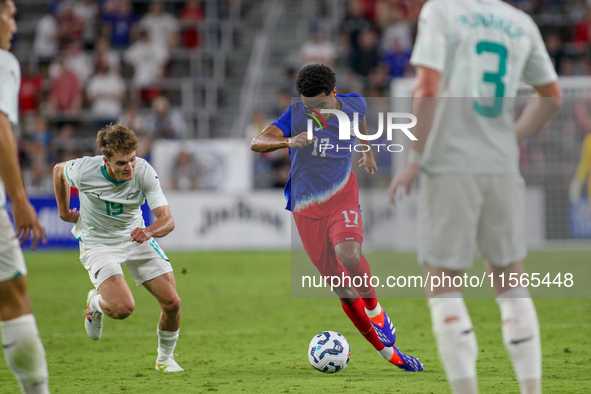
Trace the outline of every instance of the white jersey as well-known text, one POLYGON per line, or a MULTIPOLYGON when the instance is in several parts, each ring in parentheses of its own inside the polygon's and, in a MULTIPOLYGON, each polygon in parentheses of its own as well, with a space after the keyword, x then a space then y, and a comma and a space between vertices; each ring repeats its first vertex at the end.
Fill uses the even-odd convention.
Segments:
POLYGON ((518 173, 519 150, 514 129, 514 100, 521 81, 532 86, 541 86, 556 81, 557 77, 538 28, 527 14, 499 0, 429 0, 423 7, 419 18, 418 35, 411 59, 411 65, 422 66, 441 72, 439 95, 446 98, 439 100, 432 130, 423 155, 423 168, 428 173, 457 172, 484 173, 518 173))
MULTIPOLYGON (((21 79, 21 74, 19 62, 13 54, 8 51, 0 49, 0 112, 4 113, 8 118, 11 124, 18 125, 18 101, 21 79)), ((5 206, 6 198, 4 184, 0 178, 0 209, 5 206)))
POLYGON ((104 165, 103 156, 77 158, 67 162, 64 168, 64 173, 67 183, 79 190, 80 206, 80 216, 72 232, 76 238, 85 243, 92 244, 114 244, 130 240, 130 233, 136 228, 145 226, 142 214, 141 207, 146 199, 151 210, 161 206, 169 205, 161 189, 158 177, 151 165, 143 159, 137 158, 134 177, 129 181, 116 182, 108 174, 104 165))

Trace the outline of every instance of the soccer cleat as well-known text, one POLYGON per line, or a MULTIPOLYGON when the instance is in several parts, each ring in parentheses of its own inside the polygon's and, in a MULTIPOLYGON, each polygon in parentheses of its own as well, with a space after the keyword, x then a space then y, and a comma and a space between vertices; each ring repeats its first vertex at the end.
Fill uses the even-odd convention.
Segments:
POLYGON ((99 294, 97 290, 93 289, 88 292, 87 299, 87 310, 85 316, 85 326, 87 334, 88 334, 92 340, 97 340, 101 337, 103 325, 103 320, 104 314, 99 311, 92 308, 90 304, 93 297, 99 294))
POLYGON ((370 319, 371 322, 380 340, 384 346, 389 347, 394 346, 396 339, 396 330, 393 324, 383 309, 382 309, 379 315, 370 319))
POLYGON ((406 371, 413 372, 423 371, 423 366, 418 359, 412 356, 406 354, 399 350, 397 346, 393 346, 394 353, 392 357, 389 362, 395 365, 401 369, 406 371))
POLYGON ((162 372, 177 372, 184 371, 184 369, 178 365, 178 363, 174 360, 174 356, 171 356, 171 357, 162 362, 156 361, 155 369, 162 372))

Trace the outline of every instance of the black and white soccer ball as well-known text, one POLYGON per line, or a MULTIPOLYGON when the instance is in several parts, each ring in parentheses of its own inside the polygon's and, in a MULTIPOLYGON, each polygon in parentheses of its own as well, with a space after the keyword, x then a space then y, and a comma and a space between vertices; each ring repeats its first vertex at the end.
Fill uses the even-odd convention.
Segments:
POLYGON ((315 336, 311 341, 308 350, 308 357, 311 364, 314 368, 321 372, 331 374, 341 371, 347 366, 350 358, 350 347, 348 342, 345 337, 338 333, 333 331, 324 331, 315 336))

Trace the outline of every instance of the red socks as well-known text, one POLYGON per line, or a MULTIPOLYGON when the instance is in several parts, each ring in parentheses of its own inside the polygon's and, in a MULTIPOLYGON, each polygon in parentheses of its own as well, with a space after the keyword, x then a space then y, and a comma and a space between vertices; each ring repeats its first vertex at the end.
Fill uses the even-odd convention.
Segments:
POLYGON ((380 340, 371 323, 364 309, 364 303, 361 298, 357 298, 352 305, 348 305, 341 303, 344 311, 355 326, 364 337, 373 345, 376 350, 381 350, 385 347, 380 340))
MULTIPOLYGON (((359 263, 353 267, 345 268, 353 281, 355 276, 362 278, 363 280, 362 286, 356 287, 367 309, 372 310, 376 308, 378 303, 375 288, 370 284, 371 274, 371 270, 367 259, 362 255, 359 263), (366 280, 364 277, 366 274, 366 280)), ((359 283, 359 278, 354 282, 359 283)))

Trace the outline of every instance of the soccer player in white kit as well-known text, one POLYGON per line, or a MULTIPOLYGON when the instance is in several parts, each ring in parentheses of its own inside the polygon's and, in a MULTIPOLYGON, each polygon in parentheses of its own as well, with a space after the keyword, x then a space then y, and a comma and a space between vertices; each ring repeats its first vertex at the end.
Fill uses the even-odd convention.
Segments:
POLYGON ((65 221, 75 223, 72 232, 80 242, 80 259, 86 269, 95 288, 88 292, 85 325, 88 335, 96 341, 100 338, 103 326, 103 313, 114 319, 124 319, 130 315, 135 307, 133 296, 124 278, 121 264, 125 263, 137 286, 143 285, 159 302, 161 309, 160 321, 157 328, 158 344, 157 370, 165 372, 184 371, 174 359, 173 353, 179 334, 181 301, 177 293, 172 267, 167 257, 154 238, 166 236, 174 229, 174 221, 167 201, 162 192, 157 174, 147 161, 136 156, 138 141, 133 132, 123 125, 108 125, 97 133, 97 144, 103 155, 92 157, 85 157, 57 164, 54 168, 54 187, 60 218, 65 221), (141 207, 146 199, 157 220, 146 228, 142 215, 141 207), (70 186, 79 189, 80 211, 70 208, 70 186))
MULTIPOLYGON (((523 218, 525 185, 518 168, 518 142, 537 132, 562 103, 557 77, 537 26, 528 15, 499 0, 429 0, 420 12, 417 41, 410 61, 417 69, 417 84, 413 93, 413 111, 419 120, 413 132, 419 141, 413 141, 407 164, 393 179, 389 191, 391 202, 405 190, 409 192, 412 183, 422 170, 418 211, 418 261, 430 276, 462 276, 464 271, 472 266, 474 249, 479 250, 489 271, 495 274, 494 288, 501 314, 503 339, 523 393, 541 393, 541 345, 537 314, 527 288, 502 286, 498 274, 523 273, 523 260, 526 255, 523 218), (530 99, 518 120, 514 121, 513 105, 520 80, 532 86, 540 98, 530 99)), ((459 288, 445 282, 445 285, 428 292, 433 328, 442 362, 454 393, 477 393, 476 362, 478 351, 472 324, 459 288)))
POLYGON ((45 233, 37 218, 36 212, 27 198, 18 161, 15 141, 11 124, 18 124, 18 98, 20 86, 20 66, 17 59, 9 51, 12 37, 17 29, 15 19, 16 8, 13 0, 0 0, 0 322, 4 355, 8 365, 15 375, 24 393, 49 393, 48 384, 48 374, 44 348, 40 338, 27 292, 27 270, 24 258, 18 239, 25 242, 32 231, 32 247, 35 247, 40 238, 45 243, 45 233), (16 233, 11 224, 6 208, 6 193, 10 198, 12 203, 16 233))

